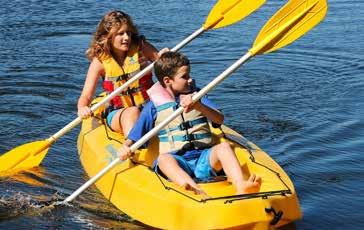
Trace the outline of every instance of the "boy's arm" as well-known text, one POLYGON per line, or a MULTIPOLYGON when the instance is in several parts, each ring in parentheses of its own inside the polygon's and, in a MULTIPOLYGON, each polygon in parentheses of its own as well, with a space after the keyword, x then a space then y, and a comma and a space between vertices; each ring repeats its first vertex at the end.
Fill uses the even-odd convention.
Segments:
POLYGON ((194 108, 195 109, 201 112, 207 119, 211 120, 211 122, 216 124, 219 125, 223 124, 224 119, 224 115, 219 111, 216 109, 211 108, 204 104, 199 101, 195 103, 194 108))
POLYGON ((219 125, 223 124, 224 119, 224 115, 218 110, 213 107, 210 107, 209 104, 213 104, 205 97, 201 99, 203 100, 192 103, 192 94, 187 94, 189 95, 180 95, 180 102, 181 106, 185 108, 185 112, 189 112, 193 109, 200 111, 204 117, 205 116, 207 119, 211 120, 211 122, 216 124, 219 125))
POLYGON ((155 108, 151 102, 150 102, 146 104, 146 105, 143 109, 136 123, 129 133, 127 138, 118 152, 121 160, 125 160, 130 157, 134 155, 135 154, 130 151, 130 146, 140 139, 154 127, 154 122, 156 117, 156 113, 155 108))

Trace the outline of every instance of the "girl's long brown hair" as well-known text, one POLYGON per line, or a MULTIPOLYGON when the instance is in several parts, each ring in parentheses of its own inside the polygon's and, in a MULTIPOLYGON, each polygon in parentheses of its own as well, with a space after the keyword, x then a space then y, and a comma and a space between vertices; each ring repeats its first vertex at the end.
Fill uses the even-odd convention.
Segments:
POLYGON ((139 43, 139 33, 130 16, 122 11, 114 10, 105 14, 101 21, 99 23, 90 45, 86 52, 86 56, 91 60, 95 57, 100 59, 102 55, 112 56, 112 40, 113 36, 117 33, 122 25, 127 24, 128 28, 132 35, 131 34, 132 43, 139 43))

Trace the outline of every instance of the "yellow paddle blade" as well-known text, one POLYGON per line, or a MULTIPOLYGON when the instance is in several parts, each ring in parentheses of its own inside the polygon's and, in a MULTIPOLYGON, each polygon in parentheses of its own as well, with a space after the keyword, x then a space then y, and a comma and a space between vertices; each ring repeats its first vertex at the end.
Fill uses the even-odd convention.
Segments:
POLYGON ((0 156, 0 172, 18 171, 22 169, 28 169, 39 165, 47 153, 50 145, 50 142, 47 140, 42 140, 21 145, 7 152, 0 156))
POLYGON ((298 39, 315 26, 325 17, 327 10, 327 4, 326 0, 291 0, 274 15, 265 25, 261 30, 256 39, 253 46, 254 47, 249 50, 252 55, 267 53, 274 51, 287 45, 298 39))
POLYGON ((229 25, 237 22, 241 20, 246 17, 259 8, 264 4, 265 0, 219 0, 210 12, 203 26, 205 30, 211 29, 215 29, 229 25))

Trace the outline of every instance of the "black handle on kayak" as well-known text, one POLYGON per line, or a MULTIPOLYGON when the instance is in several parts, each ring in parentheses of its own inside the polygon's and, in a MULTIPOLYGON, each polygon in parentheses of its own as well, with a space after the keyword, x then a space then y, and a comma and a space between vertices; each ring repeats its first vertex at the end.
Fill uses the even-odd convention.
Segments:
POLYGON ((275 217, 271 220, 270 225, 275 225, 279 222, 283 215, 283 212, 281 211, 276 212, 276 210, 272 207, 270 208, 265 208, 265 210, 268 214, 269 213, 273 212, 274 216, 275 217))

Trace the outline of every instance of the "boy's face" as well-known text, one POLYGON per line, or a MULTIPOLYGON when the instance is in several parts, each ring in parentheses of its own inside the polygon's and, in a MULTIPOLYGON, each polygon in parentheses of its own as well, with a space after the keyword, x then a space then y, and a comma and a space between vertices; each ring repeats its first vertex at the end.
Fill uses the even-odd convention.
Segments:
POLYGON ((168 78, 166 84, 170 86, 172 90, 175 95, 179 94, 190 93, 193 85, 193 81, 191 77, 190 76, 190 67, 188 66, 181 66, 177 71, 174 77, 173 78, 167 77, 168 78))

